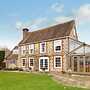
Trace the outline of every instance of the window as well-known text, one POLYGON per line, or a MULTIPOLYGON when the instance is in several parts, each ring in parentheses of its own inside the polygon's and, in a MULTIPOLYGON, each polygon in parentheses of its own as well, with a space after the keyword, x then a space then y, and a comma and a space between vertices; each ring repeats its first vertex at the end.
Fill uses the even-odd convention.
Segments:
POLYGON ((26 46, 21 46, 21 54, 26 54, 26 46))
POLYGON ((58 51, 60 51, 61 50, 61 46, 56 46, 55 50, 58 51))
POLYGON ((46 42, 42 42, 41 44, 40 42, 40 53, 45 53, 46 51, 46 42))
POLYGON ((34 52, 34 44, 30 44, 32 45, 29 45, 29 54, 33 54, 34 52))
POLYGON ((60 68, 61 66, 61 56, 56 56, 54 60, 54 67, 56 68, 60 68))
POLYGON ((34 59, 32 58, 33 59, 29 59, 29 66, 33 66, 34 64, 34 59))
POLYGON ((55 40, 54 43, 54 52, 60 52, 61 50, 61 40, 55 40))
POLYGON ((45 70, 43 71, 49 71, 49 58, 47 57, 40 57, 39 62, 39 70, 41 71, 45 70))
POLYGON ((23 65, 24 67, 26 64, 26 59, 22 59, 23 65))

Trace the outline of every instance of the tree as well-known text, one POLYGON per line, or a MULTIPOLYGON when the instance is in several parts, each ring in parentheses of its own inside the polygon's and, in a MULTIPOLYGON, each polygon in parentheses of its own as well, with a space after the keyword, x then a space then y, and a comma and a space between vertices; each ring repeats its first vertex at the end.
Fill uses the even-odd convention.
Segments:
POLYGON ((5 55, 5 51, 0 51, 0 62, 4 61, 5 55))

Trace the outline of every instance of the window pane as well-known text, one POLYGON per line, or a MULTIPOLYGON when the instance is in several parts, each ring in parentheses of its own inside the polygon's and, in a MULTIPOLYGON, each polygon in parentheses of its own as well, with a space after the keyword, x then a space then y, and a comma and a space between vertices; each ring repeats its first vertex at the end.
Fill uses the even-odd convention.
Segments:
POLYGON ((56 51, 60 51, 61 50, 61 46, 56 46, 56 51))
POLYGON ((29 54, 35 53, 34 52, 34 44, 30 44, 32 45, 29 45, 29 54))
POLYGON ((34 62, 33 59, 30 59, 30 66, 33 66, 34 62))
POLYGON ((26 50, 23 50, 23 54, 27 53, 26 52, 26 50))
POLYGON ((44 68, 43 67, 43 59, 41 59, 40 62, 40 69, 44 68))
POLYGON ((60 57, 57 57, 55 61, 55 65, 56 67, 60 67, 61 66, 60 57))
POLYGON ((45 52, 46 48, 46 44, 47 43, 44 42, 40 43, 40 51, 41 53, 45 52))
POLYGON ((24 58, 23 60, 23 65, 24 67, 26 62, 24 58))
POLYGON ((45 69, 48 69, 48 61, 49 60, 45 59, 45 69))

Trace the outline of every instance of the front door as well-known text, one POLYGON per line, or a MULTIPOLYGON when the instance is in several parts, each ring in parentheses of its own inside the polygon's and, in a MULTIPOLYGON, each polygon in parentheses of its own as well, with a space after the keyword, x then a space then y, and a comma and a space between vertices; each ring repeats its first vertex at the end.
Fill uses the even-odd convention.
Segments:
POLYGON ((47 57, 41 57, 39 60, 39 71, 49 71, 49 58, 47 57))

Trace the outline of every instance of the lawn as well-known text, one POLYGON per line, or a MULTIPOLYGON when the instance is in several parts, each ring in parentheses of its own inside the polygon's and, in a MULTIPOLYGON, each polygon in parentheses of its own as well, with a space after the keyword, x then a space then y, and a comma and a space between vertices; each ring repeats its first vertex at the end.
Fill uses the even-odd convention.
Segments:
POLYGON ((8 72, 0 72, 0 90, 87 90, 85 89, 78 88, 72 87, 67 87, 60 84, 55 81, 53 81, 51 76, 49 76, 46 74, 38 74, 26 73, 22 73, 8 72))

